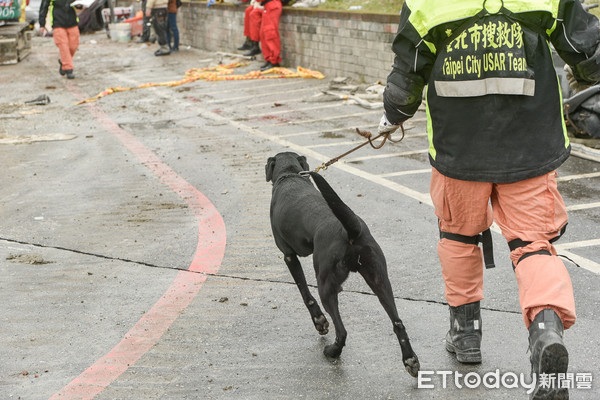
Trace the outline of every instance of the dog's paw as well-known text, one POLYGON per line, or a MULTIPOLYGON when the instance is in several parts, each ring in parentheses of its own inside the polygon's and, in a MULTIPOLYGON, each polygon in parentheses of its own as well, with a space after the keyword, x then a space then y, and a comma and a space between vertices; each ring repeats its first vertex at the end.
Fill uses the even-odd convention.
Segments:
POLYGON ((320 315, 319 317, 314 317, 313 319, 315 327, 319 333, 321 335, 325 335, 328 333, 329 323, 324 315, 320 315))
POLYGON ((341 355, 343 347, 338 345, 337 343, 333 343, 335 344, 327 345, 325 347, 323 353, 326 357, 336 359, 341 355))
POLYGON ((418 376, 418 373, 420 369, 420 364, 418 359, 416 355, 414 355, 414 356, 405 360, 403 360, 403 362, 407 371, 411 376, 416 377, 418 376))

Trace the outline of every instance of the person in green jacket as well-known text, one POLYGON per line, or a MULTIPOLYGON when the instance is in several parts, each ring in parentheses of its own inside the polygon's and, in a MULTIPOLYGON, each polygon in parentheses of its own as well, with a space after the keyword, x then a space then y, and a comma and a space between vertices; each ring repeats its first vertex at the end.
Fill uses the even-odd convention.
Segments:
MULTIPOLYGON (((566 206, 557 189, 556 170, 570 155, 570 146, 563 118, 561 92, 552 59, 551 43, 559 56, 571 67, 575 80, 591 83, 600 81, 600 33, 598 19, 585 11, 579 0, 406 0, 402 9, 398 32, 392 46, 396 56, 384 94, 384 112, 379 125, 379 133, 392 133, 419 109, 425 85, 428 122, 429 158, 432 168, 430 191, 439 225, 438 251, 450 315, 450 328, 446 336, 446 348, 461 363, 481 363, 482 320, 479 303, 483 300, 483 263, 492 268, 490 225, 495 221, 508 243, 519 290, 519 298, 524 322, 528 330, 532 373, 558 376, 568 370, 568 352, 563 341, 563 331, 574 324, 576 317, 573 290, 570 278, 552 243, 564 233, 567 222, 566 206), (483 251, 477 246, 484 241, 483 251)), ((535 399, 568 398, 568 389, 555 385, 538 385, 531 395, 535 399)))
POLYGON ((46 19, 49 9, 51 9, 51 15, 52 35, 55 43, 59 50, 60 57, 58 61, 60 65, 59 69, 59 73, 69 79, 75 79, 74 71, 73 58, 79 45, 80 34, 77 15, 74 8, 70 4, 73 0, 42 0, 40 4, 39 16, 40 34, 45 37, 46 31, 46 19))

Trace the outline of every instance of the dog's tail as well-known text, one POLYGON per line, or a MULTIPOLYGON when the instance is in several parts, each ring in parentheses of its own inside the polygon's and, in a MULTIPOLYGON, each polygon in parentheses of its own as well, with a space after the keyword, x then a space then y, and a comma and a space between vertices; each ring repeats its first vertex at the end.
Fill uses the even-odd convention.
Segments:
POLYGON ((350 240, 354 240, 360 236, 362 230, 360 221, 357 215, 342 201, 334 190, 322 176, 315 172, 309 172, 328 205, 338 220, 340 221, 347 232, 350 240))

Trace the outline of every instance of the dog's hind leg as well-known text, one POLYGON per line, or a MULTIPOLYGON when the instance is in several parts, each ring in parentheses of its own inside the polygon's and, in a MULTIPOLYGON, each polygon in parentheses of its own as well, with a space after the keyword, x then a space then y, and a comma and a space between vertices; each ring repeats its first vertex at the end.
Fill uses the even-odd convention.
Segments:
POLYGON ((401 347, 403 364, 410 375, 416 377, 420 368, 420 364, 417 356, 412 349, 406 330, 401 320, 398 315, 397 309, 394 300, 392 287, 386 272, 371 268, 367 266, 358 270, 369 286, 377 296, 384 309, 393 323, 393 330, 397 337, 401 347))
POLYGON ((340 284, 331 279, 327 279, 323 280, 320 280, 318 285, 320 298, 327 313, 331 316, 334 327, 335 325, 336 338, 333 344, 325 346, 324 353, 327 357, 333 358, 337 358, 341 355, 347 336, 347 332, 344 326, 339 312, 338 301, 338 295, 340 284))
POLYGON ((290 255, 285 255, 284 259, 293 278, 299 290, 305 304, 311 316, 311 318, 316 329, 320 335, 324 335, 328 333, 329 323, 324 315, 315 299, 309 291, 305 276, 298 258, 294 253, 290 255))

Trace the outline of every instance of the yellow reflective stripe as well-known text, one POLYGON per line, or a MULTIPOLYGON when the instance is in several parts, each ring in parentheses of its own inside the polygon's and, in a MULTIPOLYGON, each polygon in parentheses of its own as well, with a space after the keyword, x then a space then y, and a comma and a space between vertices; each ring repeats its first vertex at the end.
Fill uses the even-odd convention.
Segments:
POLYGON ((430 50, 432 54, 436 54, 437 52, 437 50, 435 46, 432 42, 430 42, 423 40, 423 41, 427 46, 430 50))
POLYGON ((548 36, 549 36, 553 33, 557 26, 557 21, 556 18, 552 27, 546 31, 548 36))
MULTIPOLYGON (((561 113, 561 118, 563 134, 565 141, 565 149, 566 147, 567 149, 570 144, 570 140, 568 135, 568 131, 566 125, 565 119, 564 117, 564 113, 561 113)), ((563 96, 561 88, 561 83, 558 74, 556 76, 558 87, 560 106, 561 110, 563 107, 563 96)), ((548 42, 547 44, 549 48, 550 52, 552 52, 552 48, 548 42)), ((551 60, 554 67, 554 60, 551 56, 551 60)))
MULTIPOLYGON (((473 16, 483 8, 484 0, 439 0, 435 1, 427 0, 406 0, 407 5, 411 11, 409 21, 423 38, 433 27, 449 22, 464 19, 473 16)), ((560 0, 529 0, 525 1, 509 0, 504 0, 504 7, 515 13, 534 11, 541 11, 550 12, 555 19, 557 17, 560 0)), ((490 10, 496 9, 500 0, 487 0, 486 8, 490 10)))
POLYGON ((514 95, 534 96, 535 92, 535 79, 504 77, 493 77, 483 79, 459 81, 436 81, 434 82, 437 95, 440 97, 477 97, 491 94, 514 95))
MULTIPOLYGON (((433 143, 433 131, 431 115, 430 116, 429 102, 427 101, 426 103, 427 125, 427 133, 429 145, 429 153, 433 160, 435 160, 436 156, 436 150, 433 143)), ((427 99, 428 97, 428 86, 426 86, 425 93, 425 98, 427 99)))
POLYGON ((467 18, 474 15, 482 9, 483 2, 479 0, 455 1, 449 0, 443 1, 411 0, 413 1, 405 0, 411 12, 409 20, 421 37, 424 37, 432 28, 441 24, 456 20, 467 18))
POLYGON ((525 1, 505 0, 504 3, 504 7, 511 11, 516 13, 520 12, 537 11, 544 11, 551 12, 554 18, 558 15, 558 12, 560 0, 529 0, 525 1))

